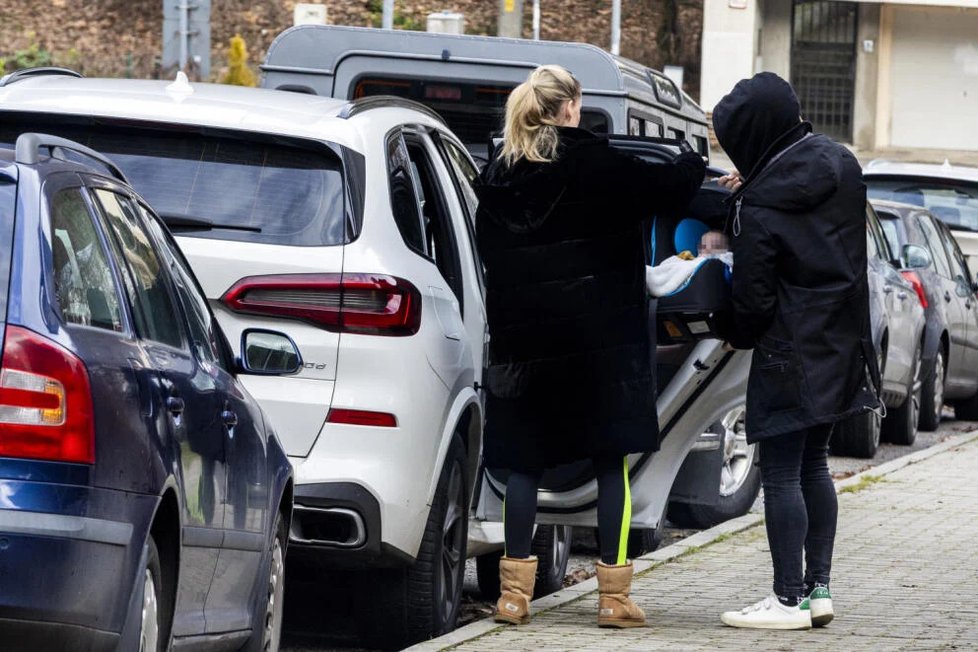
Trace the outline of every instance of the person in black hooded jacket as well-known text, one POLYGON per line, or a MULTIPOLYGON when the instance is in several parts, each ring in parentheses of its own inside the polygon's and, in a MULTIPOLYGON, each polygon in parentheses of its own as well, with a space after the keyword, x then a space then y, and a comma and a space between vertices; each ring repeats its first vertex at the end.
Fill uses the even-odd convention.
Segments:
POLYGON ((826 624, 834 616, 828 586, 837 519, 836 495, 827 464, 829 438, 835 421, 878 407, 878 372, 870 334, 866 241, 866 192, 858 162, 849 151, 822 135, 812 134, 811 124, 801 121, 799 101, 788 83, 773 73, 762 73, 741 82, 714 108, 713 121, 718 141, 743 175, 726 178, 733 193, 730 226, 733 254, 733 319, 726 335, 731 346, 754 350, 747 392, 746 427, 750 443, 758 442, 767 528, 774 571, 774 595, 745 609, 722 614, 722 621, 731 626, 785 629, 803 629, 826 624))
POLYGON ((625 554, 631 509, 626 454, 656 450, 659 445, 645 272, 643 222, 654 214, 669 215, 684 209, 704 179, 705 165, 700 156, 686 152, 670 164, 654 165, 615 151, 606 140, 580 128, 581 86, 574 77, 560 66, 541 66, 508 97, 503 152, 484 169, 476 189, 480 202, 476 238, 485 269, 490 346, 484 456, 487 467, 509 471, 504 506, 506 553, 500 564, 501 596, 497 604, 497 622, 527 623, 537 563, 530 552, 539 480, 545 469, 576 460, 592 459, 599 487, 598 516, 601 542, 599 626, 630 627, 645 625, 644 614, 628 597, 633 569, 625 554))

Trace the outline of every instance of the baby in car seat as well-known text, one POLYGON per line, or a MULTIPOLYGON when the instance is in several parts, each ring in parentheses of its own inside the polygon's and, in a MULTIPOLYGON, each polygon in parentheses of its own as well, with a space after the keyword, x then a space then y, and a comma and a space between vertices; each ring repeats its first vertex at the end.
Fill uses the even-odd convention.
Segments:
POLYGON ((698 244, 696 257, 690 250, 683 251, 662 261, 659 265, 646 267, 646 284, 650 295, 656 297, 666 296, 682 289, 693 275, 706 260, 717 258, 729 268, 733 267, 733 255, 729 248, 729 240, 725 234, 718 230, 709 230, 702 235, 698 244))

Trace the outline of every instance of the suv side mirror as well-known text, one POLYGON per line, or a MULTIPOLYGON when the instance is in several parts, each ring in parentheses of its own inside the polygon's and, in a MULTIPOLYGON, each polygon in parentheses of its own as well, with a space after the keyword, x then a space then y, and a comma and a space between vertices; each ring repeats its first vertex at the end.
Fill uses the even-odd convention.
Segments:
POLYGON ((302 367, 301 357, 295 344, 287 335, 279 332, 257 329, 246 329, 242 335, 242 353, 239 367, 246 373, 260 375, 287 375, 297 373, 302 367))
POLYGON ((927 249, 921 246, 912 244, 903 245, 903 253, 902 257, 903 267, 909 269, 920 269, 929 267, 932 263, 932 259, 930 254, 927 249))

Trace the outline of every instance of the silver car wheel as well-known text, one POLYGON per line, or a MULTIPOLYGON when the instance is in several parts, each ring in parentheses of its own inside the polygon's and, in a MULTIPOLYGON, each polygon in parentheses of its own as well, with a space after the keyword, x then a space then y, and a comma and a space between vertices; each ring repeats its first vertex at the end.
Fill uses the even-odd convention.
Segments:
POLYGON ((939 423, 942 417, 944 397, 944 379, 945 369, 942 351, 938 351, 935 361, 934 371, 933 392, 933 398, 935 414, 935 420, 939 423))
POLYGON ((723 438, 723 464, 721 468, 720 489, 720 496, 727 497, 733 495, 741 488, 748 477, 755 460, 756 445, 748 444, 745 423, 746 410, 744 406, 740 406, 727 413, 718 423, 722 426, 723 438))
POLYGON ((908 398, 912 401, 911 406, 910 422, 914 430, 916 430, 919 417, 923 386, 922 373, 922 354, 921 347, 918 346, 915 357, 915 363, 914 374, 911 389, 911 396, 908 398))
POLYGON ((268 598, 266 607, 264 632, 262 642, 262 650, 266 652, 277 652, 279 648, 283 616, 284 594, 284 566, 281 540, 276 536, 272 552, 268 584, 268 598))
POLYGON ((159 613, 155 581, 151 570, 147 568, 144 572, 144 586, 141 617, 140 642, 140 652, 156 652, 159 648, 159 613))

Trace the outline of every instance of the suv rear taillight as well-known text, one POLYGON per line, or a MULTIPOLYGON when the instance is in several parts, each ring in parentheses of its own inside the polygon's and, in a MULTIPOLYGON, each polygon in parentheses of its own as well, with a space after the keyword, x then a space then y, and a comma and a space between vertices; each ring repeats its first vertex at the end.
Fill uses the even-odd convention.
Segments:
POLYGON ((222 296, 221 301, 234 312, 300 319, 322 327, 329 331, 388 336, 404 336, 416 334, 421 324, 421 295, 415 286, 409 282, 392 276, 376 274, 291 274, 246 277, 238 281, 222 296))
POLYGON ((58 344, 22 327, 8 325, 5 332, 2 365, 0 372, 0 456, 92 464, 95 458, 93 411, 88 373, 82 361, 58 344))
POLYGON ((927 308, 929 304, 926 295, 925 289, 921 279, 917 273, 913 271, 902 271, 901 274, 912 286, 916 293, 923 308, 927 308))

